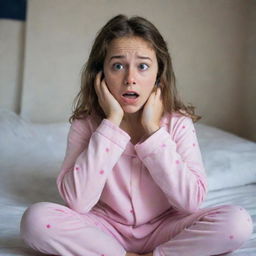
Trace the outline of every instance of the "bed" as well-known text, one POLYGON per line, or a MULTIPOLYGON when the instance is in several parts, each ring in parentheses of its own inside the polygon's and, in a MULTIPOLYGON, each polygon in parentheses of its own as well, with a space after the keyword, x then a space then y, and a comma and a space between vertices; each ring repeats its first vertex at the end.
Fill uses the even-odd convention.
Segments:
MULTIPOLYGON (((65 153, 67 135, 70 125, 68 122, 64 123, 57 123, 43 124, 33 123, 6 109, 0 109, 0 230, 0 255, 5 256, 18 255, 16 256, 43 255, 27 247, 19 236, 19 225, 21 217, 27 207, 34 203, 44 201, 59 203, 64 204, 58 193, 56 185, 56 178, 65 153)), ((224 204, 234 204, 239 205, 248 210, 252 217, 254 225, 254 231, 250 239, 237 251, 225 255, 256 256, 256 232, 255 228, 256 216, 256 143, 242 138, 217 128, 199 123, 195 123, 195 127, 203 158, 208 177, 209 189, 208 195, 201 208, 214 206, 224 204)))

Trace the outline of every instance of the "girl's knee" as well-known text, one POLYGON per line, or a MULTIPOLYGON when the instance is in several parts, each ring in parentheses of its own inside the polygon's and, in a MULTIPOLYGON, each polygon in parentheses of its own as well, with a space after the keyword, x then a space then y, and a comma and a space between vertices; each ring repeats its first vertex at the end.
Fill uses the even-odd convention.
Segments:
MULTIPOLYGON (((45 230, 41 228, 44 223, 46 218, 48 217, 47 211, 49 207, 52 203, 44 202, 39 202, 32 205, 26 209, 21 219, 20 226, 20 234, 22 239, 27 243, 34 240, 34 239, 38 239, 41 238, 46 235, 44 231, 45 230)), ((46 227, 47 229, 47 224, 46 227)))
POLYGON ((253 231, 253 226, 251 217, 247 210, 242 207, 234 205, 228 205, 224 207, 225 211, 225 216, 226 220, 225 220, 223 229, 227 231, 228 233, 229 239, 234 241, 235 242, 240 245, 250 238, 251 235, 253 231))

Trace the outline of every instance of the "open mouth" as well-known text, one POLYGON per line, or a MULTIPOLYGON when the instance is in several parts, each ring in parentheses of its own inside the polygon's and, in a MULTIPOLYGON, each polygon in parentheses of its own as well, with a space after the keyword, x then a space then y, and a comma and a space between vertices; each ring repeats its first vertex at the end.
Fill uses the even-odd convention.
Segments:
POLYGON ((139 97, 139 95, 137 93, 133 92, 129 93, 124 93, 122 96, 129 99, 135 99, 139 97))
POLYGON ((136 104, 139 99, 139 97, 140 95, 134 91, 128 91, 124 93, 123 92, 121 99, 122 97, 122 102, 125 104, 136 104))

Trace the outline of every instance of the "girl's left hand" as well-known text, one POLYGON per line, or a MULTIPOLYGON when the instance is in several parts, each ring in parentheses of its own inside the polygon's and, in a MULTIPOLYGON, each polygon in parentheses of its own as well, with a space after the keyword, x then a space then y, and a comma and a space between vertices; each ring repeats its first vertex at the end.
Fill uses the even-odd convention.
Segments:
POLYGON ((164 110, 162 97, 161 94, 161 90, 158 86, 158 88, 152 92, 144 106, 141 118, 141 123, 145 130, 148 136, 154 132, 160 128, 160 121, 164 110))

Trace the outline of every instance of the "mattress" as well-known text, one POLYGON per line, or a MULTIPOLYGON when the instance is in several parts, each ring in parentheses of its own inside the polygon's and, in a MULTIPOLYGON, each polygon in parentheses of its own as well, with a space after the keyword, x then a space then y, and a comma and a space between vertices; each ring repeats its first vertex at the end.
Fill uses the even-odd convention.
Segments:
MULTIPOLYGON (((38 255, 44 255, 31 249, 23 242, 19 236, 19 226, 22 215, 28 206, 37 202, 52 202, 64 204, 58 193, 56 185, 56 179, 62 162, 64 158, 67 134, 70 126, 68 123, 34 124, 22 118, 11 111, 0 109, 0 256, 6 256, 17 255, 21 256, 38 255)), ((209 191, 206 199, 201 206, 201 208, 209 207, 227 204, 235 204, 243 207, 249 212, 252 217, 254 226, 254 231, 250 239, 239 249, 234 252, 224 255, 256 256, 256 229, 255 229, 256 217, 256 143, 248 141, 232 134, 225 132, 214 127, 207 126, 202 124, 195 125, 199 142, 209 181, 209 191)))

